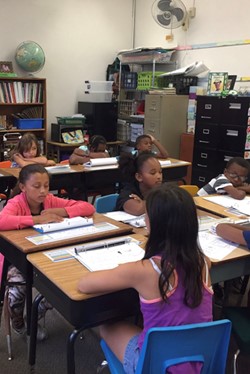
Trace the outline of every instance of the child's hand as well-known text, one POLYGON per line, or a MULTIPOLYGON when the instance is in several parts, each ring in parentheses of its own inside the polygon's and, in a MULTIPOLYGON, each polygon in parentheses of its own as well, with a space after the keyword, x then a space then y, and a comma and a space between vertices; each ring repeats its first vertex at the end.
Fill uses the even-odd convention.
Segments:
POLYGON ((47 166, 55 166, 56 164, 57 163, 53 160, 47 160, 47 166))
POLYGON ((147 134, 147 137, 148 135, 151 139, 152 143, 154 143, 156 139, 150 134, 147 134))
POLYGON ((48 213, 46 214, 42 214, 39 216, 34 216, 33 218, 34 224, 43 224, 47 223, 62 222, 64 218, 54 213, 48 213))
POLYGON ((140 202, 144 201, 137 195, 135 194, 130 194, 129 197, 134 200, 140 202))

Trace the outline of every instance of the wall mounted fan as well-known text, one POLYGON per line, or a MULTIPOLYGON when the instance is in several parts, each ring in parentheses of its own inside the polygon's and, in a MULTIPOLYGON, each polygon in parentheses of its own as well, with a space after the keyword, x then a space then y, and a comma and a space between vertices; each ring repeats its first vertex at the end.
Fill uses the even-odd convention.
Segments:
POLYGON ((185 25, 186 19, 188 18, 188 14, 185 6, 181 0, 156 0, 153 4, 151 9, 154 20, 161 26, 168 29, 174 29, 185 25))

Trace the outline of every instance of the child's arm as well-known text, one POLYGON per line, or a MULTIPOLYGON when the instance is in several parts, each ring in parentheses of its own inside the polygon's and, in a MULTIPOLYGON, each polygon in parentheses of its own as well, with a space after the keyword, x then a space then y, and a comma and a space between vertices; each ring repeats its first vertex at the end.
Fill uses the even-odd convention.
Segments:
POLYGON ((248 194, 250 194, 250 184, 246 183, 245 183, 241 186, 237 187, 237 189, 245 192, 248 194))
POLYGON ((245 240, 243 235, 243 231, 246 230, 242 226, 234 224, 226 223, 221 223, 216 226, 216 234, 223 238, 223 239, 231 241, 246 246, 247 244, 245 240))
POLYGON ((235 187, 234 188, 231 184, 231 186, 228 186, 224 187, 224 189, 232 198, 240 200, 244 199, 246 195, 246 192, 239 189, 235 187))
POLYGON ((158 153, 157 151, 156 157, 165 159, 166 158, 170 157, 169 156, 168 152, 162 144, 156 139, 151 135, 149 134, 146 135, 150 136, 152 143, 159 151, 158 153))
POLYGON ((145 201, 141 199, 138 195, 134 194, 131 194, 129 195, 130 199, 125 202, 123 206, 124 211, 130 214, 138 216, 144 214, 145 212, 145 201))
POLYGON ((45 166, 47 165, 48 161, 46 157, 44 156, 40 156, 32 158, 25 158, 21 155, 17 153, 13 155, 13 160, 21 167, 23 167, 27 165, 34 164, 39 164, 45 166))
POLYGON ((76 148, 71 155, 69 159, 69 164, 73 165, 84 164, 85 162, 89 162, 90 158, 90 157, 86 155, 84 151, 79 148, 76 148))
POLYGON ((90 152, 89 155, 90 158, 105 158, 110 157, 109 153, 107 152, 90 152))

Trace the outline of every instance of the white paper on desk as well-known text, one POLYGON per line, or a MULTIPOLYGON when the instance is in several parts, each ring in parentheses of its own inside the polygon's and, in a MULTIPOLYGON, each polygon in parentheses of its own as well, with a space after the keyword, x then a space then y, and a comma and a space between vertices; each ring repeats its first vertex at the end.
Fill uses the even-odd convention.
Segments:
POLYGON ((204 199, 227 208, 232 208, 245 215, 250 215, 250 197, 246 196, 243 200, 237 200, 227 195, 221 195, 223 196, 218 195, 220 196, 203 197, 204 199))
POLYGON ((160 164, 162 167, 165 166, 171 165, 171 160, 167 159, 165 160, 157 160, 161 163, 160 164))
POLYGON ((100 166, 113 165, 117 165, 118 162, 116 157, 107 157, 105 158, 98 158, 92 159, 88 162, 84 163, 84 166, 88 168, 91 167, 100 166))
POLYGON ((46 234, 38 234, 33 236, 29 236, 25 238, 36 245, 40 245, 73 238, 78 237, 97 234, 108 231, 115 230, 119 229, 119 227, 114 225, 107 222, 101 222, 93 225, 77 228, 48 233, 46 234))
POLYGON ((45 168, 50 174, 59 173, 71 172, 75 172, 75 170, 71 169, 72 168, 68 165, 54 165, 56 166, 45 167, 45 168))
POLYGON ((140 227, 144 227, 146 226, 145 219, 145 214, 138 216, 132 215, 127 213, 123 211, 114 211, 106 213, 104 215, 115 220, 130 224, 131 225, 138 228, 140 227))
POLYGON ((204 254, 210 258, 218 260, 221 260, 228 255, 239 246, 238 244, 227 241, 208 231, 199 231, 198 238, 200 246, 204 254))
POLYGON ((66 230, 78 227, 81 227, 93 225, 93 219, 84 217, 76 216, 78 217, 69 218, 65 218, 62 222, 54 223, 41 224, 37 224, 33 226, 34 229, 41 233, 45 233, 57 231, 62 230, 66 230))

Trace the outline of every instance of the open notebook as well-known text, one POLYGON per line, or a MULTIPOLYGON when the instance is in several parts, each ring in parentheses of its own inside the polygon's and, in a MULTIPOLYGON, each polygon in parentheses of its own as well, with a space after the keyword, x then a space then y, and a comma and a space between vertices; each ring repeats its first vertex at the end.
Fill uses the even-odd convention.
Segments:
POLYGON ((57 223, 37 224, 33 226, 34 229, 41 233, 45 233, 57 231, 70 229, 80 227, 93 225, 93 220, 92 218, 88 218, 77 216, 79 217, 70 218, 66 218, 61 222, 57 223))
POLYGON ((124 238, 118 238, 106 240, 75 247, 72 252, 73 256, 79 261, 87 268, 91 271, 94 271, 110 269, 117 267, 120 264, 137 261, 143 258, 145 253, 143 249, 138 245, 139 243, 129 236, 124 238))
POLYGON ((227 195, 221 195, 223 196, 218 195, 220 196, 214 196, 202 197, 206 200, 222 206, 226 208, 232 208, 241 213, 245 215, 250 215, 250 197, 248 196, 241 200, 237 200, 227 195))

